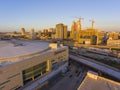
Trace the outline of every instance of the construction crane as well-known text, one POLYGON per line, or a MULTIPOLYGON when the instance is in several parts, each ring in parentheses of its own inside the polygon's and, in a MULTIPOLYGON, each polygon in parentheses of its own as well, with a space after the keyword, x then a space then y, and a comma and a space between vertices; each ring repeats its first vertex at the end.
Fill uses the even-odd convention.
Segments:
POLYGON ((92 29, 94 29, 94 25, 95 21, 94 20, 90 20, 91 23, 92 21, 92 29))
POLYGON ((81 21, 85 19, 81 17, 71 16, 74 18, 75 18, 79 19, 80 25, 80 31, 82 28, 81 21))
POLYGON ((76 18, 80 20, 80 21, 85 19, 81 17, 77 17, 75 16, 72 18, 76 18))

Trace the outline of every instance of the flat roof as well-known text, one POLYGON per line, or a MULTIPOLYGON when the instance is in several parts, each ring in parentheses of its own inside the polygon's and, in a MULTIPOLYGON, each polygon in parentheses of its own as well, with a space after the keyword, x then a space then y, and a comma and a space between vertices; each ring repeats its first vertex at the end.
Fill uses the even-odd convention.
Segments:
POLYGON ((13 40, 10 40, 6 41, 0 41, 0 59, 5 58, 13 57, 20 56, 33 53, 40 51, 39 52, 44 50, 48 48, 49 47, 49 43, 45 42, 35 41, 23 41, 13 40))
MULTIPOLYGON (((78 89, 79 90, 120 90, 120 83, 107 79, 99 76, 98 75, 96 79, 95 79, 88 75, 87 75, 83 81, 78 89)), ((96 76, 96 75, 95 74, 95 76, 96 76)))

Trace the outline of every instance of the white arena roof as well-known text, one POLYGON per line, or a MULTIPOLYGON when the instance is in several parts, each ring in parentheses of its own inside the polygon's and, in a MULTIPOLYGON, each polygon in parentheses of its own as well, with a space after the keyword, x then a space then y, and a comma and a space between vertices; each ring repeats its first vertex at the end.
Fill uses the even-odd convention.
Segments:
POLYGON ((9 40, 7 41, 0 41, 0 66, 2 66, 10 64, 14 62, 18 62, 20 60, 24 60, 25 58, 29 58, 39 54, 47 51, 50 50, 49 44, 51 44, 46 42, 40 41, 27 41, 11 40, 11 41, 9 40))
POLYGON ((14 40, 10 41, 0 41, 0 59, 5 58, 13 57, 25 55, 33 53, 42 51, 48 48, 49 47, 49 43, 45 42, 35 41, 21 41, 14 40))

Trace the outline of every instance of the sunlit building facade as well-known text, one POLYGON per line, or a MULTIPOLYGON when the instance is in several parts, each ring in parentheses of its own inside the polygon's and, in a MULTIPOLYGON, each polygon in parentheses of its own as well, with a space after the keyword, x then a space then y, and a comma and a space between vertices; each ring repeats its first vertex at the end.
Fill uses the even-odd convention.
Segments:
POLYGON ((19 42, 14 43, 16 45, 16 43, 18 43, 19 44, 15 47, 14 47, 13 43, 9 43, 5 50, 5 48, 1 47, 2 51, 6 51, 6 49, 10 52, 3 55, 1 53, 4 53, 0 51, 0 58, 1 58, 0 63, 0 77, 3 77, 1 78, 0 79, 0 90, 14 90, 22 87, 30 82, 35 80, 40 77, 44 77, 44 75, 50 74, 53 70, 57 70, 56 68, 60 67, 61 66, 65 63, 67 63, 68 57, 68 48, 65 46, 61 46, 63 45, 58 46, 57 44, 50 44, 42 42, 43 43, 37 42, 27 42, 23 41, 25 42, 19 42))
POLYGON ((56 39, 67 39, 67 26, 61 23, 59 24, 57 24, 56 27, 56 36, 55 34, 56 39))
POLYGON ((21 35, 24 36, 26 35, 25 28, 21 28, 21 35))
POLYGON ((77 22, 73 22, 72 25, 70 35, 70 39, 72 39, 81 44, 90 44, 94 45, 98 44, 102 44, 103 38, 104 40, 105 34, 106 32, 98 30, 93 27, 94 25, 93 24, 95 23, 92 22, 92 28, 90 28, 83 30, 82 27, 81 22, 79 19, 77 22))
POLYGON ((32 40, 36 39, 36 34, 34 28, 31 28, 30 33, 30 39, 32 39, 32 40))
POLYGON ((114 40, 118 40, 119 38, 119 33, 117 32, 110 32, 108 33, 109 39, 114 40))
POLYGON ((97 30, 93 28, 89 28, 85 30, 82 30, 81 26, 82 28, 80 20, 76 21, 78 22, 73 22, 71 29, 71 34, 70 35, 71 39, 72 39, 81 44, 97 44, 97 42, 98 30, 97 30))

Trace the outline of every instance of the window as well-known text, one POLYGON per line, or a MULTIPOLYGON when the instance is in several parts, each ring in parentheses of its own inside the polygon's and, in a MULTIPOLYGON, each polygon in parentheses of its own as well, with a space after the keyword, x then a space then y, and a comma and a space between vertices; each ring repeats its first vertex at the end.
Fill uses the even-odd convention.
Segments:
POLYGON ((32 67, 28 68, 29 69, 23 70, 22 74, 23 72, 23 79, 25 85, 26 83, 27 82, 31 81, 31 79, 35 78, 41 75, 42 72, 42 74, 46 73, 47 63, 48 62, 45 62, 41 63, 32 67))

